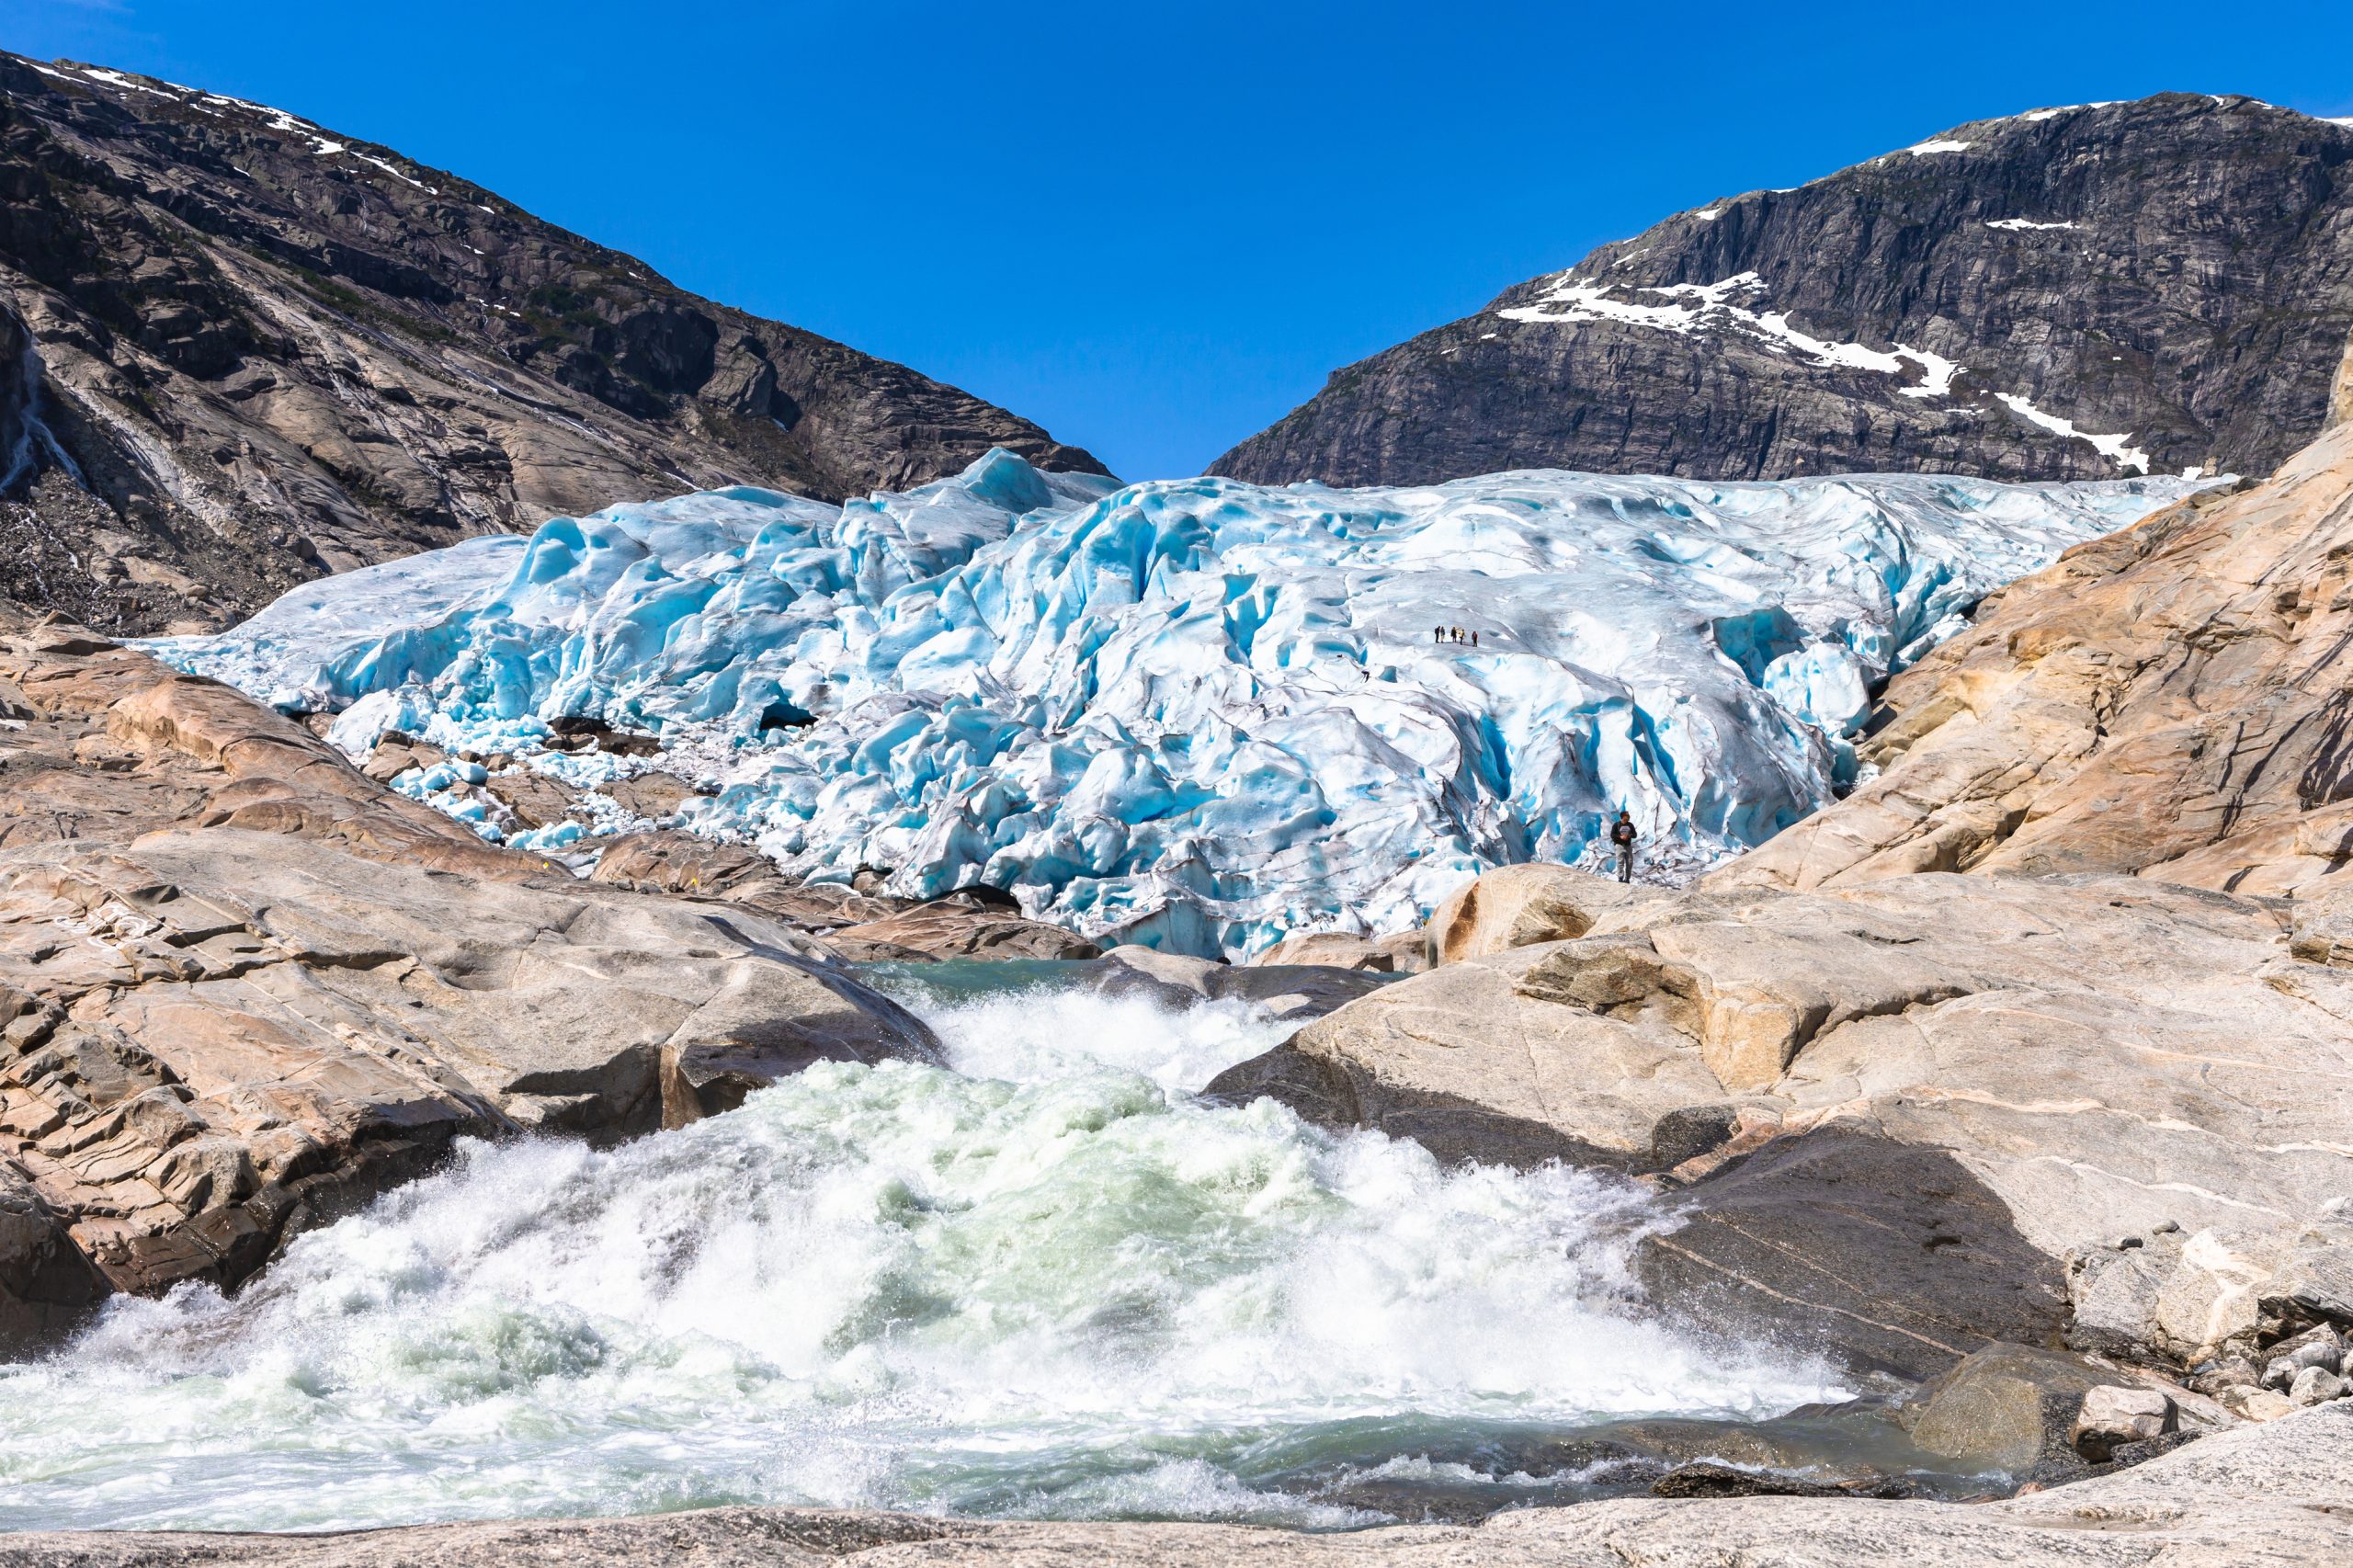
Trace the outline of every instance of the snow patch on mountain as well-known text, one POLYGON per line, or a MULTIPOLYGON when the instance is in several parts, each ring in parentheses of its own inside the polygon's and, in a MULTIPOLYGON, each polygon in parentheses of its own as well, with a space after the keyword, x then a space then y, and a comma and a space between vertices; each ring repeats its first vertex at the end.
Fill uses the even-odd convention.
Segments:
POLYGON ((2145 474, 2149 469, 2150 457, 2145 450, 2131 446, 2130 434, 2097 435, 2078 429, 2071 421, 2041 410, 2022 395, 1996 392, 1996 399, 2026 420, 2063 437, 2085 440, 2124 470, 2145 474))
MULTIPOLYGON (((949 481, 837 506, 733 488, 548 522, 529 540, 492 538, 304 585, 231 633, 156 643, 160 655, 289 708, 340 711, 333 738, 356 755, 393 726, 573 778, 641 765, 546 748, 551 718, 585 714, 659 735, 665 767, 703 785, 678 825, 753 842, 793 872, 830 880, 881 867, 893 893, 929 897, 977 881, 1012 891, 1027 912, 1108 939, 1243 955, 1302 929, 1399 930, 1475 873, 1505 862, 1583 856, 1620 805, 1632 810, 1651 857, 1692 869, 1757 842, 1835 797, 1875 682, 1953 630, 1984 592, 2197 487, 2175 479, 2014 486, 1946 476, 1870 476, 1739 484, 1532 472, 1403 489, 1265 488, 1213 477, 1139 484, 1040 472, 998 450, 949 481)), ((405 786, 463 815, 477 780, 456 766, 405 786)))
POLYGON ((1763 293, 1767 287, 1757 274, 1749 270, 1711 284, 1637 285, 1577 283, 1567 274, 1532 305, 1508 308, 1498 312, 1504 319, 1527 324, 1609 322, 1686 335, 1710 330, 1744 334, 1776 352, 1798 351, 1816 367, 1862 369, 1891 376, 1903 376, 1910 363, 1924 377, 1919 383, 1900 389, 1902 396, 1947 397, 1962 366, 1938 354, 1899 344, 1892 351, 1874 349, 1865 345, 1816 338, 1791 324, 1789 312, 1763 312, 1731 302, 1735 295, 1763 293), (1665 296, 1667 303, 1653 304, 1612 297, 1620 291, 1665 296))
MULTIPOLYGON (((1611 323, 1688 335, 1707 332, 1745 336, 1774 353, 1799 353, 1816 368, 1857 369, 1896 378, 1916 369, 1920 381, 1896 389, 1900 396, 1917 399, 1951 397, 1957 378, 1970 368, 1937 353, 1898 343, 1891 350, 1814 337, 1792 324, 1789 312, 1763 312, 1751 307, 1768 287, 1755 271, 1745 271, 1711 284, 1641 285, 1613 282, 1583 284, 1566 273, 1533 303, 1498 311, 1500 318, 1525 324, 1611 323), (1617 297, 1628 294, 1664 297, 1662 304, 1617 297), (1732 302, 1739 295, 1752 298, 1749 306, 1732 302)), ((2023 395, 1996 392, 1995 398, 2023 419, 2063 437, 2085 440, 2124 472, 2146 475, 2149 471, 2148 452, 2132 445, 2131 434, 2097 434, 2078 429, 2072 422, 2046 413, 2023 395)), ((1988 222, 1997 229, 2074 228, 2073 223, 2040 223, 2014 219, 1988 222)))

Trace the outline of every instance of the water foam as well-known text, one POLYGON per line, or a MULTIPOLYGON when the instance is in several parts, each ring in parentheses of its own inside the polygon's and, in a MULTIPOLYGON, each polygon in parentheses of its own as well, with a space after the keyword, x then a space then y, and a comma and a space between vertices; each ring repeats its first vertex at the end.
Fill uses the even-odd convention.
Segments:
POLYGON ((1482 1425, 1559 1426, 1645 1413, 1759 1416, 1837 1392, 1821 1369, 1699 1342, 1646 1318, 1624 1268, 1630 1241, 1655 1221, 1639 1187, 1579 1171, 1444 1170, 1415 1144, 1314 1131, 1269 1101, 1234 1109, 1195 1103, 1183 1091, 1280 1032, 1228 1006, 1165 1015, 1145 1001, 1037 991, 930 1008, 959 1067, 820 1065, 751 1098, 740 1111, 607 1152, 554 1141, 466 1145, 451 1168, 297 1242, 238 1300, 190 1286, 162 1301, 121 1301, 56 1358, 0 1370, 0 1527, 319 1528, 524 1514, 614 1514, 735 1502, 892 1506, 997 1515, 1233 1517, 1332 1528, 1374 1517, 1280 1483, 1307 1461, 1374 1467, 1482 1425))

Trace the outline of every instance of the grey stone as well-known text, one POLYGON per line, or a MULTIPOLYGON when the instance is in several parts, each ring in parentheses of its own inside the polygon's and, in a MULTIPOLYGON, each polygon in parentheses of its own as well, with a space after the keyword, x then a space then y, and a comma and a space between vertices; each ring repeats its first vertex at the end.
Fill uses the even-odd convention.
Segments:
POLYGON ((1679 1108, 1664 1115, 1654 1124, 1649 1162, 1655 1169, 1669 1170, 1721 1147, 1733 1137, 1740 1125, 1739 1108, 1732 1104, 1679 1108))
POLYGON ((2336 1325, 2341 1331, 2353 1332, 2353 1226, 2325 1221, 2297 1235, 2286 1262, 2258 1289, 2258 1308, 2266 1315, 2291 1322, 2324 1322, 2336 1325))
POLYGON ((2297 1405, 2309 1405, 2342 1398, 2349 1386, 2345 1379, 2321 1366, 2309 1366, 2299 1371, 2287 1392, 2289 1399, 2297 1405))
POLYGON ((1248 960, 1254 966, 1296 966, 1334 967, 1394 974, 1419 973, 1434 966, 1432 945, 1427 930, 1418 928, 1385 937, 1372 937, 1336 932, 1314 933, 1289 937, 1248 960))
POLYGON ((898 958, 934 959, 962 957, 1009 959, 1084 960, 1099 957, 1101 948, 1067 928, 1020 917, 1007 896, 987 889, 987 896, 975 892, 961 892, 861 924, 835 927, 826 932, 827 944, 848 959, 898 958))
POLYGON ((2177 1425, 2173 1400, 2161 1392, 2144 1387, 2103 1385, 2086 1391, 2069 1434, 2069 1442, 2084 1458, 2097 1463, 2109 1460, 2117 1448, 2159 1438, 2177 1425))
POLYGON ((1072 971, 1074 979, 1114 994, 1150 994, 1170 1006, 1187 1006, 1201 1000, 1254 1003, 1277 1019, 1302 1021, 1318 1018, 1358 999, 1378 993, 1387 982, 1376 971, 1309 965, 1235 965, 1123 944, 1082 969, 1072 971))
POLYGON ((2285 1415, 2297 1407, 2285 1393, 2269 1389, 2239 1387, 2225 1390, 2221 1397, 2223 1404, 2232 1412, 2245 1420, 2253 1422, 2268 1422, 2285 1415))
POLYGON ((2232 1388, 2252 1389, 2261 1386, 2261 1369, 2245 1357, 2232 1357, 2205 1364, 2190 1380, 2189 1386, 2199 1393, 2216 1398, 2232 1388))
POLYGON ((1841 1488, 1812 1479, 1768 1470, 1755 1470, 1710 1461, 1698 1461, 1679 1466, 1653 1482, 1649 1490, 1654 1496, 1671 1498, 1720 1498, 1758 1496, 1828 1497, 1844 1494, 1841 1488))

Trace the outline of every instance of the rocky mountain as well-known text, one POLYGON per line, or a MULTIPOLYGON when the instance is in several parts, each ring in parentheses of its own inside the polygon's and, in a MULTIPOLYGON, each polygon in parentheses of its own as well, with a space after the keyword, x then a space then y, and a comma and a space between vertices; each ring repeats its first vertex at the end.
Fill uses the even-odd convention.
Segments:
POLYGON ((2004 479, 2068 479, 2191 469, 2266 473, 2319 432, 2331 403, 2353 397, 2347 352, 2353 301, 2353 123, 2318 119, 2247 98, 2168 94, 2133 102, 2049 108, 1968 124, 1796 188, 1725 196, 1504 293, 1483 311, 1337 371, 1317 397, 1216 460, 1211 472, 1261 483, 1420 483, 1524 466, 1743 480, 1841 472, 1955 472, 2004 479))
POLYGON ((115 630, 236 618, 307 577, 617 502, 742 482, 832 498, 932 480, 1002 446, 1051 469, 1100 471, 1100 463, 1027 421, 900 366, 688 294, 635 259, 560 230, 464 179, 264 106, 93 66, 0 56, 0 594, 115 630))

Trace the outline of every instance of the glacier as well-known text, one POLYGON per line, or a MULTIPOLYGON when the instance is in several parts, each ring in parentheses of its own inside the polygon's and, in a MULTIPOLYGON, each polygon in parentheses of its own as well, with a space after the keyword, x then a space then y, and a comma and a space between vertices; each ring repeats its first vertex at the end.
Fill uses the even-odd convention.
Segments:
MULTIPOLYGON (((1504 862, 1597 858, 1605 820, 1630 809, 1653 877, 1688 876, 1822 807, 1855 778, 1854 740, 1877 684, 1956 629, 1987 592, 2207 483, 2186 477, 2021 485, 1924 474, 1735 483, 1523 471, 1405 489, 1266 488, 1212 477, 1138 483, 1040 471, 999 449, 947 481, 836 505, 745 487, 611 507, 305 585, 228 633, 154 642, 157 655, 293 711, 335 713, 333 741, 359 756, 389 728, 582 784, 658 767, 696 784, 675 825, 753 843, 791 873, 836 881, 872 869, 892 894, 929 898, 979 881, 1010 892, 1027 914, 1110 941, 1242 958, 1302 930, 1401 930, 1472 875, 1504 862), (660 757, 566 754, 545 744, 563 715, 655 735, 660 757)), ((517 846, 580 861, 628 814, 508 835, 483 811, 483 763, 457 759, 394 781, 517 846)))

